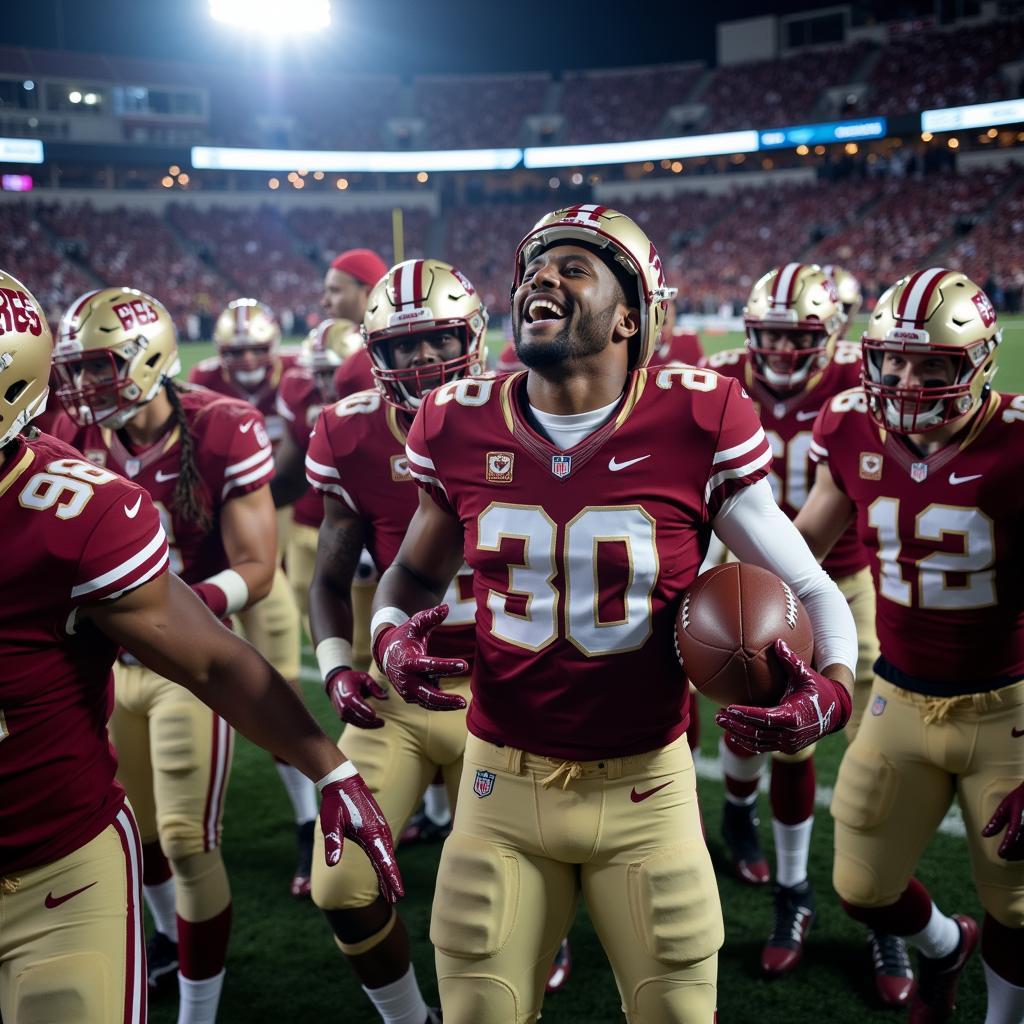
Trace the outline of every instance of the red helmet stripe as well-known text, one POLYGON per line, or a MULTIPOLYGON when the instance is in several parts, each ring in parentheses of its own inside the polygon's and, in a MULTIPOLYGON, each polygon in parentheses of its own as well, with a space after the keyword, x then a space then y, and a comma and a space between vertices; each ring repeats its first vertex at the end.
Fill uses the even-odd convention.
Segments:
POLYGON ((84 294, 80 297, 77 303, 70 313, 69 318, 72 321, 76 319, 84 309, 88 302, 102 290, 100 289, 95 289, 84 294))
POLYGON ((774 283, 772 291, 772 304, 776 306, 783 306, 787 308, 791 305, 797 277, 804 265, 800 263, 788 263, 781 268, 774 283))
POLYGON ((932 268, 916 273, 909 279, 901 297, 896 314, 897 318, 905 323, 909 321, 919 327, 926 318, 928 306, 933 294, 942 278, 946 275, 947 270, 943 268, 932 268))
POLYGON ((424 302, 424 260, 411 260, 401 264, 395 269, 394 288, 396 309, 400 311, 406 307, 415 308, 421 307, 424 302))
POLYGON ((595 227, 599 225, 600 218, 606 211, 608 207, 596 204, 577 204, 567 209, 564 219, 578 219, 587 221, 593 224, 595 227))

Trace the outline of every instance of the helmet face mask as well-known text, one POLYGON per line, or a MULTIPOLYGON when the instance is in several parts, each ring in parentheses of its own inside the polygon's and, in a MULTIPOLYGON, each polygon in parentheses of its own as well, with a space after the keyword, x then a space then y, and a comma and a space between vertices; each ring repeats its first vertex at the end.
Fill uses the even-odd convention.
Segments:
POLYGON ((57 343, 54 350, 54 366, 59 382, 57 395, 68 415, 78 425, 102 424, 111 429, 119 429, 153 398, 166 379, 180 371, 175 328, 168 312, 157 300, 135 289, 108 288, 85 294, 75 301, 62 317, 57 343))
POLYGON ((52 346, 52 336, 45 316, 37 301, 19 280, 0 270, 0 449, 7 444, 37 416, 45 410, 48 396, 52 346))
POLYGON ((1002 338, 993 307, 984 292, 961 273, 933 267, 902 279, 880 297, 862 339, 863 358, 862 381, 871 415, 881 427, 898 434, 924 434, 960 420, 977 409, 989 391, 996 371, 996 350, 1002 338), (906 363, 923 364, 923 357, 945 359, 944 374, 914 385, 901 384, 897 370, 906 363), (886 366, 886 356, 896 357, 886 366))
POLYGON ((309 370, 322 401, 326 404, 337 400, 334 384, 334 374, 346 359, 363 347, 361 335, 352 320, 328 318, 310 330, 303 342, 298 363, 309 370))
POLYGON ((773 390, 779 392, 792 392, 803 388, 814 374, 826 368, 833 357, 836 343, 845 323, 835 286, 819 267, 811 264, 790 263, 770 271, 755 283, 743 312, 751 370, 754 377, 773 390), (781 348, 770 336, 794 335, 794 343, 790 349, 781 348), (804 336, 797 345, 797 335, 804 336))
POLYGON ((243 389, 252 391, 260 387, 276 363, 278 346, 281 336, 281 330, 273 311, 266 305, 251 298, 239 298, 231 302, 218 318, 214 331, 214 338, 222 364, 231 378, 243 389))
POLYGON ((384 399, 402 410, 413 412, 419 407, 425 394, 440 385, 465 376, 476 376, 483 372, 482 348, 488 317, 473 286, 459 270, 439 260, 408 260, 393 267, 374 288, 368 299, 362 334, 371 358, 373 376, 384 399), (436 360, 400 367, 394 355, 395 345, 406 340, 437 337, 453 335, 461 341, 459 354, 449 357, 442 352, 436 360))

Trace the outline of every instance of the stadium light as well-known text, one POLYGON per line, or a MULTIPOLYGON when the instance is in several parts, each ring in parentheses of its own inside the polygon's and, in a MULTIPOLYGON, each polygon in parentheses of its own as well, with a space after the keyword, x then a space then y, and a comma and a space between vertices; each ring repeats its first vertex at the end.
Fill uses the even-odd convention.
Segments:
POLYGON ((44 149, 42 140, 28 139, 0 138, 0 162, 42 164, 44 160, 44 149))
POLYGON ((274 36, 282 34, 299 35, 329 28, 331 21, 330 0, 252 0, 210 0, 209 8, 211 17, 217 21, 251 31, 274 36))
POLYGON ((329 172, 422 172, 507 170, 519 165, 522 153, 518 148, 498 149, 420 151, 300 151, 196 146, 190 151, 193 168, 202 169, 269 171, 282 171, 297 167, 314 166, 329 172))
POLYGON ((923 133, 941 132, 977 128, 986 128, 993 125, 1010 124, 1024 121, 1024 97, 1009 100, 955 107, 926 110, 921 113, 920 126, 923 133))
POLYGON ((758 131, 750 130, 706 135, 644 140, 616 143, 561 146, 531 147, 524 150, 524 166, 531 168, 553 168, 626 163, 716 155, 757 151, 759 144, 758 131))

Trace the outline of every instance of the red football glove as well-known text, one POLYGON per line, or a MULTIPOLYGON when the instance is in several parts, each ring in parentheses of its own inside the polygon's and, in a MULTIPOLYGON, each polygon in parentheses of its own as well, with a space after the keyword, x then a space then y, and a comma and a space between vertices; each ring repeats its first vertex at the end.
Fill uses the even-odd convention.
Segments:
POLYGON ((327 866, 333 866, 340 861, 345 836, 358 844, 366 854, 377 875, 380 894, 392 904, 404 895, 404 888, 394 855, 392 836, 388 825, 375 799, 358 774, 349 778, 327 784, 322 791, 320 820, 325 842, 324 849, 327 866))
POLYGON ((852 711, 852 699, 845 686, 820 674, 795 655, 785 642, 780 639, 775 642, 774 650, 789 679, 789 684, 778 706, 769 708, 732 705, 716 713, 716 723, 731 734, 737 746, 752 753, 776 751, 792 754, 815 742, 823 736, 844 727, 852 711))
POLYGON ((982 836, 988 838, 995 836, 1005 828, 1006 833, 997 851, 1000 857, 1008 861, 1024 860, 1024 781, 1003 799, 990 820, 982 830, 982 836))
POLYGON ((334 708, 342 721, 364 729, 377 729, 383 727, 385 723, 364 698, 388 699, 387 689, 367 674, 348 667, 341 667, 331 673, 325 683, 326 692, 334 708))
POLYGON ((427 654, 427 642, 430 632, 446 618, 449 608, 446 603, 418 612, 403 624, 382 630, 374 643, 374 655, 381 670, 398 693, 406 702, 420 705, 430 710, 458 710, 466 707, 466 700, 459 695, 446 693, 432 684, 436 677, 464 675, 468 670, 468 663, 461 659, 432 657, 427 654))

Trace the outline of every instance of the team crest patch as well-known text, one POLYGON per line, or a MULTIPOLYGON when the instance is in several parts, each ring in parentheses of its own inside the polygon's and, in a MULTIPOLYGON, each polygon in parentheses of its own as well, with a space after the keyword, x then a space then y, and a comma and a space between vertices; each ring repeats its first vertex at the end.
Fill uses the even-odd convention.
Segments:
POLYGON ((489 796, 493 791, 495 781, 496 777, 495 773, 484 770, 477 770, 475 777, 473 789, 475 793, 480 799, 489 796))
POLYGON ((392 455, 390 461, 391 474, 393 481, 398 482, 408 481, 412 479, 410 472, 407 457, 403 454, 398 455, 392 455))
POLYGON ((488 482, 497 483, 511 483, 513 478, 514 452, 495 451, 486 453, 485 464, 485 477, 488 482))
POLYGON ((882 476, 883 458, 880 454, 874 453, 863 452, 860 454, 859 471, 859 478, 869 480, 880 480, 882 476))
POLYGON ((871 714, 876 717, 882 715, 887 705, 887 699, 880 695, 876 695, 871 706, 871 714))
POLYGON ((85 459, 91 463, 101 467, 106 467, 107 453, 105 449, 90 449, 86 448, 84 452, 85 459))
POLYGON ((127 477, 132 478, 138 475, 141 468, 141 460, 134 458, 128 458, 124 465, 124 472, 127 477))
POLYGON ((568 455, 553 455, 551 461, 551 471, 556 478, 564 479, 568 477, 571 471, 571 467, 572 457, 568 455))
POLYGON ((910 473, 911 479, 915 482, 922 482, 928 477, 928 467, 927 463, 921 462, 915 462, 911 464, 910 473))

